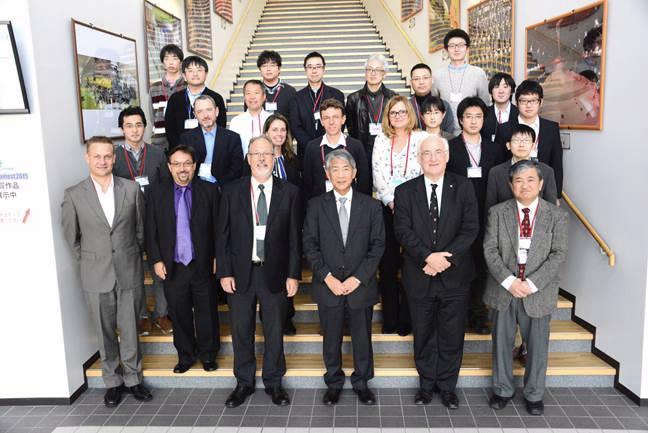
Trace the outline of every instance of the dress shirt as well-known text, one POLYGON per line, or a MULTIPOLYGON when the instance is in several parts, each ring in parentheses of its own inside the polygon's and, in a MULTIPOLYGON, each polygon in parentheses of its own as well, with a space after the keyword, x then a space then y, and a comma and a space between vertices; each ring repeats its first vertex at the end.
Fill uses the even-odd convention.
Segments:
MULTIPOLYGON (((182 188, 186 188, 184 194, 184 198, 187 210, 188 222, 191 223, 192 205, 192 184, 190 183, 185 186, 181 186, 174 182, 174 207, 176 218, 178 214, 178 209, 181 192, 182 188)), ((177 246, 174 253, 174 261, 177 263, 181 263, 180 259, 178 256, 177 246)), ((195 258, 195 252, 192 240, 190 237, 191 249, 191 253, 192 259, 195 258)), ((186 231, 191 235, 191 226, 190 224, 186 231)), ((177 233, 177 226, 176 231, 177 233)))
POLYGON ((340 135, 337 143, 330 143, 325 133, 322 137, 322 140, 320 146, 324 146, 325 145, 332 149, 337 149, 340 145, 346 148, 346 139, 344 134, 340 133, 340 135))
MULTIPOLYGON (((191 92, 187 86, 186 93, 189 99, 190 105, 192 107, 193 107, 195 100, 198 96, 202 95, 206 87, 207 86, 203 86, 203 87, 199 92, 195 94, 191 93, 191 92)), ((193 114, 193 109, 191 111, 193 114)), ((192 117, 194 116, 189 116, 192 117)))
POLYGON ((467 141, 465 135, 462 137, 469 155, 469 162, 472 167, 479 167, 481 158, 482 146, 481 147, 482 142, 481 135, 479 135, 479 141, 476 143, 471 143, 467 141))
POLYGON ((344 195, 341 195, 337 190, 333 190, 336 201, 336 205, 338 213, 339 214, 341 206, 344 206, 340 203, 339 199, 343 197, 347 199, 344 205, 345 208, 350 219, 351 211, 351 204, 353 193, 353 188, 350 188, 348 192, 344 195))
MULTIPOLYGON (((528 206, 523 206, 520 202, 516 202, 517 204, 518 216, 520 223, 524 217, 523 209, 528 207, 530 211, 529 214, 530 223, 534 225, 534 220, 537 209, 539 202, 538 197, 528 206)), ((517 277, 513 275, 509 275, 501 284, 506 290, 510 290, 512 284, 517 277)), ((525 281, 527 281, 533 293, 537 292, 538 288, 530 279, 526 278, 525 281)), ((520 229, 519 224, 517 228, 518 238, 518 244, 519 246, 520 234, 520 229)), ((517 223, 517 217, 516 219, 516 225, 517 223)), ((532 236, 533 238, 533 231, 532 236)))
POLYGON ((441 176, 437 181, 433 181, 426 176, 424 176, 428 205, 428 209, 429 209, 432 190, 431 183, 438 185, 435 192, 437 197, 439 219, 441 215, 441 207, 443 190, 443 186, 444 176, 441 176))
POLYGON ((124 146, 128 152, 132 155, 136 162, 139 164, 140 158, 142 154, 145 145, 143 142, 142 144, 137 150, 132 147, 129 143, 125 141, 124 146))
POLYGON ((500 111, 495 104, 494 109, 496 117, 496 121, 501 124, 506 123, 509 121, 510 114, 511 108, 511 102, 509 101, 505 110, 500 111))
POLYGON ((523 120, 521 116, 518 116, 518 123, 523 125, 527 125, 533 129, 536 135, 535 145, 530 153, 530 157, 537 158, 538 153, 539 139, 539 132, 540 125, 539 116, 537 116, 534 122, 528 123, 523 120))
MULTIPOLYGON (((250 194, 250 198, 252 203, 253 234, 257 223, 257 216, 256 209, 261 190, 259 188, 260 183, 252 175, 251 180, 253 194, 250 194)), ((270 208, 273 183, 273 178, 271 175, 269 179, 262 183, 264 186, 264 192, 266 200, 268 218, 270 208)), ((257 247, 256 236, 253 235, 253 247, 251 261, 256 262, 261 261, 257 254, 257 247)))
POLYGON ((250 139, 263 135, 263 127, 267 118, 272 114, 262 109, 258 114, 253 116, 247 111, 232 118, 229 129, 239 134, 241 138, 243 157, 247 155, 250 139))
MULTIPOLYGON (((201 128, 203 135, 205 143, 206 149, 206 156, 203 162, 211 167, 213 159, 213 155, 215 144, 215 138, 217 130, 217 126, 214 126, 214 129, 211 131, 206 131, 201 128)), ((211 174, 207 177, 202 177, 200 178, 211 183, 216 183, 217 179, 211 174)))
POLYGON ((114 179, 112 175, 111 175, 109 184, 105 194, 102 190, 102 186, 91 177, 94 186, 97 193, 98 199, 104 214, 111 228, 112 227, 115 214, 115 206, 114 183, 114 179))

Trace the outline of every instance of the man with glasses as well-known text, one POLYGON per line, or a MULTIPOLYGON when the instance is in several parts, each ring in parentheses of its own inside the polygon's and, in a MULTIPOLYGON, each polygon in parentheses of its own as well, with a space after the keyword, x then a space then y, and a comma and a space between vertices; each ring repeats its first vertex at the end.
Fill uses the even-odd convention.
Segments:
POLYGON ((470 45, 470 37, 466 32, 460 29, 453 29, 447 33, 444 39, 444 46, 451 63, 445 68, 438 68, 433 76, 434 80, 432 93, 449 102, 453 116, 453 129, 456 136, 461 130, 456 115, 457 106, 466 97, 479 96, 487 105, 490 101, 490 96, 488 92, 488 81, 485 73, 481 68, 468 64, 466 61, 470 45))
POLYGON ((289 118, 290 108, 290 103, 296 93, 295 88, 279 79, 282 65, 282 58, 278 52, 270 50, 265 50, 258 56, 257 65, 260 71, 266 97, 265 106, 265 110, 271 114, 277 112, 289 118))
POLYGON ((344 104, 344 94, 336 88, 326 85, 323 81, 326 65, 324 57, 319 52, 311 52, 304 58, 304 68, 308 82, 307 86, 297 92, 290 105, 290 117, 291 131, 297 142, 297 153, 301 168, 303 165, 307 142, 324 135, 325 131, 320 118, 320 105, 325 100, 333 98, 344 104))
MULTIPOLYGON (((432 70, 426 63, 419 63, 412 67, 410 73, 410 80, 412 89, 414 93, 410 100, 417 117, 417 128, 426 131, 426 126, 423 117, 424 114, 422 110, 423 105, 426 99, 432 95, 431 91, 433 83, 432 70)), ((445 115, 441 124, 441 131, 453 132, 453 114, 447 101, 441 100, 445 108, 445 115)))
POLYGON ((169 99, 175 92, 183 90, 186 84, 180 68, 184 58, 184 54, 181 48, 174 44, 167 44, 161 49, 159 57, 163 67, 164 73, 160 79, 152 83, 149 92, 151 99, 153 118, 153 130, 152 143, 161 147, 167 150, 168 145, 165 133, 165 115, 167 104, 169 99))

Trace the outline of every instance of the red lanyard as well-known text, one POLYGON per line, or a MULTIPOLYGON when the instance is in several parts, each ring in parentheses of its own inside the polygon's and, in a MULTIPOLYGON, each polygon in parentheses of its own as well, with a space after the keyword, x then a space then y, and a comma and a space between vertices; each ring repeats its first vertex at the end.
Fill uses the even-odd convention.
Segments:
MULTIPOLYGON (((251 123, 251 134, 254 138, 254 119, 252 116, 251 123)), ((258 121, 258 125, 259 127, 258 132, 259 130, 259 135, 261 135, 261 127, 260 112, 258 116, 257 115, 258 121)))
POLYGON ((276 93, 275 93, 273 98, 271 102, 274 103, 277 99, 282 89, 281 85, 279 88, 278 86, 276 93))
POLYGON ((250 191, 252 200, 253 210, 255 215, 256 221, 256 225, 260 225, 260 220, 256 206, 256 202, 254 193, 252 185, 252 183, 250 183, 250 191))
POLYGON ((370 112, 370 115, 374 121, 373 123, 378 123, 380 119, 382 113, 383 107, 384 97, 384 93, 381 98, 380 109, 379 107, 378 113, 374 113, 373 108, 373 106, 368 96, 366 96, 366 99, 368 103, 368 108, 370 112))
MULTIPOLYGON (((405 164, 403 172, 403 177, 406 177, 407 168, 408 168, 409 157, 410 145, 411 134, 412 133, 408 134, 407 151, 405 157, 405 164)), ((390 159, 390 176, 394 177, 393 176, 393 152, 395 140, 395 136, 394 138, 393 136, 391 144, 390 159)))
MULTIPOLYGON (((125 146, 123 147, 122 147, 126 161, 129 172, 132 180, 135 180, 136 176, 134 175, 134 171, 131 165, 130 159, 126 150, 125 146)), ((145 161, 147 149, 146 145, 144 143, 143 147, 144 146, 142 153, 142 162, 139 175, 136 177, 141 177, 144 171, 145 161)))
POLYGON ((500 110, 498 110, 498 124, 501 124, 502 122, 502 111, 500 110))
POLYGON ((322 83, 320 90, 321 90, 319 94, 314 102, 313 109, 313 113, 315 113, 324 92, 324 83, 322 83))
MULTIPOLYGON (((534 214, 532 222, 531 220, 530 229, 531 235, 533 235, 533 232, 536 218, 538 214, 540 204, 539 201, 534 214)), ((522 225, 519 214, 520 213, 519 208, 518 210, 516 205, 516 215, 519 228, 519 233, 521 238, 522 229, 522 225)))
MULTIPOLYGON (((479 163, 474 156, 470 150, 468 146, 467 142, 465 138, 462 133, 462 139, 464 142, 465 147, 467 152, 468 152, 470 160, 472 161, 474 167, 479 167, 479 163)), ((480 147, 481 149, 482 145, 480 142, 480 147)), ((483 148, 482 151, 483 153, 483 148)))
MULTIPOLYGON (((321 155, 322 166, 325 170, 325 160, 324 147, 327 145, 323 144, 325 145, 320 145, 321 155)), ((343 148, 346 149, 346 147, 345 145, 341 145, 343 148)), ((340 145, 340 144, 339 143, 336 147, 336 150, 340 145)))

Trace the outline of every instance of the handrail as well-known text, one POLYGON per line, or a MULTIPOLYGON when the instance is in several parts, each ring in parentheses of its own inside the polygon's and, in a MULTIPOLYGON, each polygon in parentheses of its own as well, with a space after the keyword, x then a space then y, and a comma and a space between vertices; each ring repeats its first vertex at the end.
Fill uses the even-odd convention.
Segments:
POLYGON ((608 264, 610 267, 614 267, 616 263, 616 257, 613 251, 606 243, 584 215, 577 207, 567 194, 563 190, 562 197, 565 202, 575 215, 581 222, 590 234, 595 240, 603 251, 608 257, 608 264))
POLYGON ((417 57, 418 57, 419 61, 425 63, 425 59, 421 53, 414 44, 407 34, 403 29, 401 24, 395 16, 389 7, 384 0, 380 0, 384 9, 388 14, 391 18, 395 26, 399 31, 405 39, 407 43, 414 52, 417 57))

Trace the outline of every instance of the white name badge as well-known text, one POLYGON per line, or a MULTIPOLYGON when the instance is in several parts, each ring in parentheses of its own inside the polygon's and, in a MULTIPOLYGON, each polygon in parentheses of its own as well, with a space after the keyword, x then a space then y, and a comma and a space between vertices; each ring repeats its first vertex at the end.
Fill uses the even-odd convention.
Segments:
POLYGON ((530 248, 531 242, 531 238, 520 238, 519 243, 519 248, 522 249, 529 250, 530 248))
POLYGON ((321 116, 320 118, 320 112, 318 111, 319 112, 315 112, 314 115, 314 119, 316 120, 320 120, 321 116))
POLYGON ((167 101, 158 101, 160 102, 153 103, 153 108, 157 110, 158 109, 162 108, 166 108, 167 104, 167 101))
POLYGON ((333 190, 333 186, 331 182, 328 180, 326 180, 325 183, 326 192, 331 192, 329 191, 333 190))
POLYGON ((265 240, 266 229, 267 225, 256 225, 255 228, 255 239, 258 240, 265 240))
POLYGON ((526 249, 520 248, 518 251, 518 264, 526 264, 527 262, 528 254, 528 250, 526 249))
POLYGON ((369 129, 370 135, 375 136, 382 132, 381 124, 379 123, 370 123, 369 125, 369 129))
POLYGON ((276 102, 266 102, 265 105, 265 110, 271 112, 273 112, 277 110, 278 109, 277 104, 276 102))
POLYGON ((163 127, 156 127, 154 128, 153 129, 153 133, 156 134, 165 134, 165 128, 163 127))
POLYGON ((450 95, 450 101, 453 102, 461 102, 462 98, 463 100, 462 93, 458 92, 451 92, 450 95))
POLYGON ((209 178, 212 176, 211 169, 211 164, 203 163, 201 164, 200 164, 198 176, 202 178, 209 178))
POLYGON ((495 142, 495 140, 496 134, 492 134, 491 137, 491 141, 494 142, 495 142))
POLYGON ((195 129, 199 125, 197 119, 186 119, 184 123, 184 128, 187 129, 195 129))
POLYGON ((470 178, 481 178, 482 176, 482 167, 468 167, 467 170, 467 177, 470 178))
POLYGON ((135 180, 140 186, 141 187, 147 186, 149 185, 149 181, 148 176, 139 176, 135 178, 135 180))

